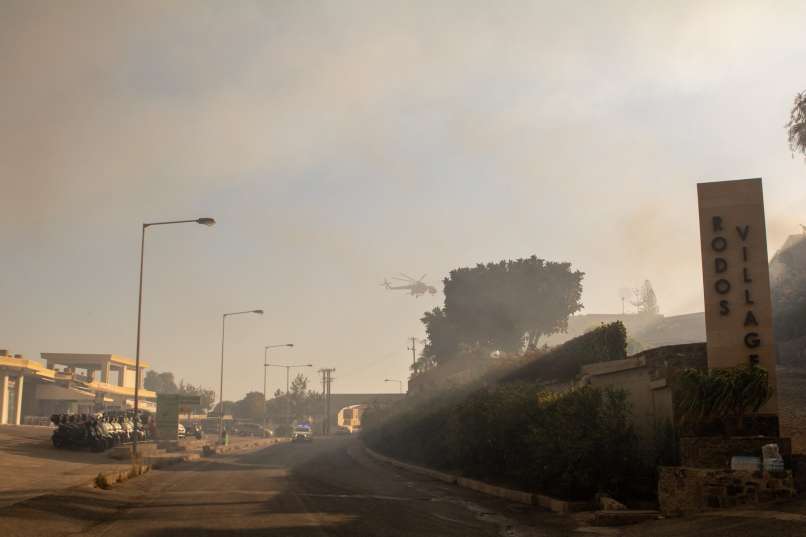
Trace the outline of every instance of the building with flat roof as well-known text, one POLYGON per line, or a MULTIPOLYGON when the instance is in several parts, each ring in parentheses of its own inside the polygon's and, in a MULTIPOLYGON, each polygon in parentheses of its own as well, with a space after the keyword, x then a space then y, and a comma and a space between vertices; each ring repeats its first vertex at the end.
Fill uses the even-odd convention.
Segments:
MULTIPOLYGON (((131 358, 110 354, 41 353, 45 364, 0 350, 0 424, 20 424, 28 417, 42 417, 57 413, 90 413, 107 410, 134 408, 135 362, 131 358)), ((141 360, 140 367, 140 409, 156 411, 156 393, 142 387, 144 371, 149 365, 141 360)))
POLYGON ((40 382, 53 382, 56 373, 37 362, 25 359, 20 354, 10 355, 6 349, 0 349, 0 424, 20 424, 23 410, 23 395, 26 384, 26 377, 28 380, 27 385, 34 385, 40 382))

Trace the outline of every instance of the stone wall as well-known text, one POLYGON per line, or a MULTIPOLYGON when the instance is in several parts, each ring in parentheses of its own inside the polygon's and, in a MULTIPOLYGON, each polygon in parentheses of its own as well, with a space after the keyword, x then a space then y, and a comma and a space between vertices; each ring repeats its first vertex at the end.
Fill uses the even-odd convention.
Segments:
POLYGON ((652 378, 668 378, 670 372, 689 368, 702 369, 707 369, 707 356, 705 343, 691 343, 687 344, 672 345, 650 349, 635 354, 630 358, 643 358, 652 378))
POLYGON ((730 469, 731 456, 743 455, 761 457, 761 446, 772 443, 778 444, 780 453, 785 460, 789 461, 791 454, 791 441, 787 438, 759 436, 753 437, 734 437, 711 436, 707 437, 683 437, 679 439, 681 465, 685 467, 713 469, 730 469))
POLYGON ((795 494, 794 484, 791 471, 773 473, 679 467, 659 467, 658 496, 661 512, 667 516, 678 516, 700 512, 710 509, 732 507, 756 504, 780 498, 790 497, 795 494))

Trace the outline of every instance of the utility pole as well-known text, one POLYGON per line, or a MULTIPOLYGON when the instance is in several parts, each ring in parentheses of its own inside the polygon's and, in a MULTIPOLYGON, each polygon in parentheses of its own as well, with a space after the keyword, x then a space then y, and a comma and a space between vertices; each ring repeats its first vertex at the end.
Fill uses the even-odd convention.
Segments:
POLYGON ((326 389, 326 372, 324 369, 320 369, 318 372, 322 374, 322 399, 323 409, 322 430, 322 434, 325 435, 325 422, 327 419, 328 414, 327 412, 326 389))
POLYGON ((333 380, 332 373, 335 372, 335 368, 325 368, 318 371, 323 374, 322 375, 324 405, 325 409, 325 414, 323 422, 323 435, 329 435, 330 431, 331 385, 333 380))
POLYGON ((407 347, 407 350, 411 350, 412 352, 412 366, 414 367, 416 364, 416 339, 415 337, 411 337, 411 347, 407 347))

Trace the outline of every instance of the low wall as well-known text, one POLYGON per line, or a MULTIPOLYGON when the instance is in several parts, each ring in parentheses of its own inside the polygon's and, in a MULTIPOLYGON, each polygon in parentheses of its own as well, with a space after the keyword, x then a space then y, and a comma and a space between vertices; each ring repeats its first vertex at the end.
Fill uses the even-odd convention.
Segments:
POLYGON ((682 467, 659 467, 658 498, 661 512, 667 516, 678 516, 691 514, 711 509, 757 504, 779 498, 792 497, 795 493, 792 471, 779 472, 774 474, 760 471, 756 472, 682 467))
POLYGON ((780 453, 785 460, 789 461, 791 454, 791 441, 787 438, 765 436, 745 437, 730 437, 715 436, 711 437, 683 437, 679 439, 680 453, 680 463, 682 467, 714 469, 730 469, 731 457, 738 455, 747 455, 761 457, 761 449, 763 445, 773 443, 778 445, 780 453))

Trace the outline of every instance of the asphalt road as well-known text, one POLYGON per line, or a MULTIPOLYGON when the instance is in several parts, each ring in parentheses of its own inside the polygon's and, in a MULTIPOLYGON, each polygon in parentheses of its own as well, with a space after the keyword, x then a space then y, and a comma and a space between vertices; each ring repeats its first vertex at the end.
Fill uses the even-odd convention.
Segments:
POLYGON ((181 464, 154 471, 106 490, 83 486, 37 495, 0 509, 0 537, 120 536, 157 537, 203 536, 284 537, 377 537, 460 536, 549 537, 591 534, 630 537, 770 537, 806 536, 806 497, 750 509, 713 511, 689 518, 659 520, 621 528, 595 528, 576 523, 583 518, 563 516, 493 498, 401 470, 367 457, 356 438, 319 438, 312 444, 279 444, 255 452, 181 464))
POLYGON ((0 510, 0 536, 58 536, 66 535, 164 537, 189 536, 333 536, 348 537, 477 536, 548 537, 573 534, 574 520, 510 503, 402 471, 366 457, 356 438, 319 438, 311 444, 281 444, 252 453, 181 464, 154 471, 105 491, 83 487, 29 499, 0 510))

